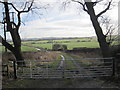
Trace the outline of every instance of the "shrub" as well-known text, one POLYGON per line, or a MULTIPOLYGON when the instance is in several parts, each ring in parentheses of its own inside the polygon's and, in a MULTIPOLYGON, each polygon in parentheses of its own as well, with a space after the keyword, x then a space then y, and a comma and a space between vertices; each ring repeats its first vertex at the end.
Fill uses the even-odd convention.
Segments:
POLYGON ((57 51, 63 51, 67 50, 67 45, 55 44, 52 46, 52 50, 57 51))

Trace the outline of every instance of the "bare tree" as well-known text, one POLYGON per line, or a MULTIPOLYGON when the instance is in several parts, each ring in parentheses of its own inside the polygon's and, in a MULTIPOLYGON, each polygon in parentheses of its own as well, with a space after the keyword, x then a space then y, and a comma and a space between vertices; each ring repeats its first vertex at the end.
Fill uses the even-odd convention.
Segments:
POLYGON ((110 9, 110 6, 112 2, 112 0, 107 3, 109 4, 107 4, 105 9, 97 14, 96 16, 95 12, 94 7, 100 2, 104 0, 96 0, 95 2, 91 2, 91 0, 70 0, 77 3, 81 5, 84 11, 87 12, 90 17, 90 19, 95 30, 97 37, 100 47, 100 48, 102 52, 103 57, 110 57, 110 53, 109 46, 106 40, 106 35, 104 35, 103 31, 98 20, 98 18, 108 10, 110 9))
POLYGON ((119 30, 119 25, 114 25, 111 20, 110 17, 106 16, 101 16, 100 23, 102 28, 103 26, 105 30, 106 30, 104 36, 105 34, 107 42, 109 46, 109 47, 113 45, 114 45, 114 40, 115 42, 118 38, 117 33, 118 28, 119 30))
MULTIPOLYGON (((23 7, 22 10, 17 9, 17 8, 13 3, 9 3, 7 0, 7 2, 3 1, 0 1, 0 3, 4 5, 5 15, 6 16, 5 19, 7 20, 5 20, 7 24, 7 31, 8 29, 10 33, 13 41, 13 45, 12 45, 5 40, 4 39, 1 35, 0 37, 1 41, 0 42, 8 49, 13 53, 17 61, 18 60, 24 60, 21 53, 21 39, 19 33, 19 29, 22 22, 21 18, 21 14, 23 13, 27 13, 31 11, 33 8, 32 7, 34 3, 34 0, 32 0, 28 2, 26 1, 22 7, 23 7), (16 18, 17 22, 15 23, 16 22, 11 22, 10 19, 10 14, 9 9, 10 11, 9 7, 11 7, 17 14, 17 20, 16 18), (14 27, 12 27, 13 24, 14 27)), ((18 65, 24 64, 26 63, 22 63, 18 62, 18 65)))

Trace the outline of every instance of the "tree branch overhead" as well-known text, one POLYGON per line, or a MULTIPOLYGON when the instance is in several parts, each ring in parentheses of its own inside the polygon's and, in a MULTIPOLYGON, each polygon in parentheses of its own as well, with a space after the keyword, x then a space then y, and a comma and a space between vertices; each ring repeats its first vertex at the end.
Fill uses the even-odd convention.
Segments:
POLYGON ((82 5, 84 12, 85 10, 88 14, 88 10, 85 8, 85 3, 83 4, 82 2, 74 0, 71 1, 76 2, 80 4, 81 5, 82 5))
POLYGON ((108 10, 109 10, 112 0, 111 0, 108 5, 107 8, 100 12, 97 16, 97 18, 103 14, 108 10))

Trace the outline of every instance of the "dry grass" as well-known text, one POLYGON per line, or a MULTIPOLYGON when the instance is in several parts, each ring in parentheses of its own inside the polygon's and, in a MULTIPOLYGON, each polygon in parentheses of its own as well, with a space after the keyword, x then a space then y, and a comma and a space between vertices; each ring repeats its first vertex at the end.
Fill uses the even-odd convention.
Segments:
POLYGON ((78 58, 98 58, 102 56, 98 53, 91 52, 83 53, 77 52, 79 53, 69 53, 69 54, 78 58))
POLYGON ((52 60, 56 59, 56 58, 59 53, 57 52, 25 52, 24 51, 23 56, 25 59, 34 60, 52 60))
MULTIPOLYGON (((47 52, 22 52, 22 54, 25 60, 32 60, 30 61, 35 60, 56 60, 57 58, 60 53, 61 52, 54 51, 51 51, 47 52)), ((13 67, 13 63, 11 62, 10 61, 16 58, 14 56, 11 52, 6 52, 8 53, 2 53, 2 64, 4 65, 8 65, 8 74, 9 80, 11 78, 12 79, 13 78, 13 74, 14 70, 13 67)), ((33 67, 37 66, 38 65, 45 65, 49 62, 31 62, 33 67)), ((29 66, 31 65, 29 65, 30 63, 26 61, 26 65, 29 66)), ((2 69, 5 71, 7 71, 7 67, 6 67, 2 69)), ((6 77, 3 77, 3 83, 4 81, 6 77)), ((6 74, 7 76, 7 73, 6 74)))
MULTIPOLYGON (((49 52, 51 51, 47 52, 22 52, 22 54, 25 60, 55 60, 58 56, 60 53, 61 52, 53 51, 49 52)), ((8 53, 2 53, 2 64, 4 65, 8 65, 9 72, 13 72, 13 67, 10 66, 13 66, 12 62, 9 61, 15 59, 14 55, 10 52, 6 52, 8 53)), ((36 62, 37 63, 32 63, 32 65, 37 64, 39 64, 39 61, 38 63, 36 62)), ((44 64, 47 62, 42 62, 44 63, 40 62, 40 64, 44 64)), ((30 63, 27 64, 26 62, 26 64, 29 66, 28 64, 30 63)), ((6 70, 6 69, 7 68, 3 69, 6 70)))
MULTIPOLYGON (((22 52, 22 54, 25 60, 55 60, 60 53, 61 52, 53 51, 49 52, 51 51, 47 52, 22 52)), ((15 59, 14 55, 10 52, 6 52, 8 53, 2 53, 2 63, 4 64, 8 64, 8 60, 9 61, 13 59, 15 59)))
POLYGON ((91 66, 99 64, 103 61, 101 60, 97 60, 91 58, 99 58, 102 57, 100 53, 92 52, 73 52, 75 53, 72 52, 68 54, 71 55, 71 56, 77 58, 75 59, 80 59, 79 64, 80 62, 85 64, 86 65, 91 65, 91 66), (86 58, 90 58, 92 59, 84 59, 86 58))

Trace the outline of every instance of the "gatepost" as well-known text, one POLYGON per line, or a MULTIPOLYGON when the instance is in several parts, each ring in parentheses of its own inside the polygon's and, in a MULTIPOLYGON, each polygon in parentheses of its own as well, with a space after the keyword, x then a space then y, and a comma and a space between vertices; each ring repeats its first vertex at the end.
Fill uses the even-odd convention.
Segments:
POLYGON ((115 72, 116 68, 115 63, 115 58, 112 58, 112 76, 115 76, 115 72))
POLYGON ((16 62, 17 61, 13 60, 13 64, 14 70, 14 79, 17 79, 16 70, 16 62))

